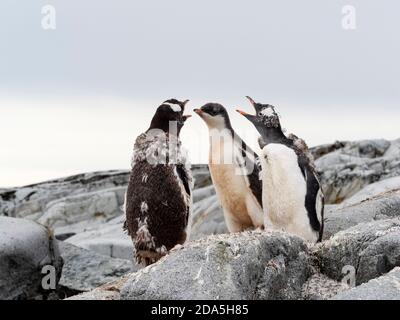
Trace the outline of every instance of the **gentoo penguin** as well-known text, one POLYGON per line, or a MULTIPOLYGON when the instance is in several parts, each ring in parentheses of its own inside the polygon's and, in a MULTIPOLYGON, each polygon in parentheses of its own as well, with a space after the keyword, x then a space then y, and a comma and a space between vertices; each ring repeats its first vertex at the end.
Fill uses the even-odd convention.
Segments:
POLYGON ((179 135, 180 131, 189 115, 182 115, 187 101, 181 102, 175 99, 170 99, 160 105, 152 119, 148 130, 137 137, 134 147, 132 166, 125 202, 126 221, 124 226, 134 243, 134 255, 138 263, 146 265, 153 264, 177 244, 183 244, 189 237, 189 233, 192 205, 192 177, 185 150, 181 146, 179 135))
POLYGON ((208 126, 210 143, 209 156, 209 166, 211 177, 223 210, 225 221, 230 232, 239 232, 247 229, 262 228, 264 223, 263 219, 262 200, 262 185, 258 175, 260 170, 258 157, 233 130, 227 111, 222 105, 215 103, 209 103, 198 109, 193 109, 205 122, 208 126))
POLYGON ((259 142, 262 152, 260 158, 262 169, 261 173, 263 188, 263 193, 262 197, 265 215, 265 224, 274 229, 283 230, 301 237, 310 242, 320 241, 322 237, 323 227, 324 198, 317 173, 315 169, 313 158, 305 142, 293 134, 287 136, 283 133, 278 115, 273 105, 256 103, 251 98, 247 97, 256 111, 256 115, 251 115, 242 111, 236 110, 247 118, 256 128, 261 135, 259 142))

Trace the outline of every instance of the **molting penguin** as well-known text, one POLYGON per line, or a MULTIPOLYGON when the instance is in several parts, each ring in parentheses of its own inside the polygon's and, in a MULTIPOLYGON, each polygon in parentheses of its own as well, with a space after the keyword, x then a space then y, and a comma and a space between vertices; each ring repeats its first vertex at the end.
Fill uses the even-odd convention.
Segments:
POLYGON ((213 183, 222 206, 227 227, 230 232, 237 232, 252 228, 262 228, 264 223, 262 205, 262 185, 258 175, 260 170, 258 157, 233 130, 227 111, 222 105, 215 103, 209 103, 198 109, 193 109, 206 123, 209 129, 210 142, 209 157, 209 167, 213 183))
POLYGON ((134 244, 134 254, 138 263, 148 265, 157 261, 177 244, 183 244, 189 237, 189 230, 191 221, 192 199, 192 176, 186 156, 186 151, 180 146, 179 133, 189 115, 183 115, 185 105, 188 101, 181 102, 175 99, 170 99, 160 105, 152 119, 149 129, 137 137, 134 147, 132 166, 125 202, 125 208, 126 220, 124 225, 134 244))
POLYGON ((275 229, 280 229, 299 236, 310 242, 321 241, 323 229, 324 198, 317 173, 315 169, 313 157, 310 153, 306 144, 303 140, 292 134, 287 136, 283 133, 278 115, 273 105, 255 103, 251 98, 247 96, 256 111, 256 115, 251 115, 239 110, 236 110, 251 121, 260 134, 259 144, 262 149, 261 162, 262 170, 261 174, 263 185, 263 202, 265 214, 265 224, 275 229))

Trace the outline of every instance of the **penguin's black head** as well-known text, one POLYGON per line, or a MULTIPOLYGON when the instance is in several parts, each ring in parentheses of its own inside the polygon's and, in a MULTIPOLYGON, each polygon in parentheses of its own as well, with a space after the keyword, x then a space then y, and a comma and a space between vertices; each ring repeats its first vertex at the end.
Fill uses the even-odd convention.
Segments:
POLYGON ((152 129, 157 129, 162 130, 165 132, 175 131, 178 136, 182 128, 185 122, 191 115, 184 115, 184 110, 188 100, 182 102, 175 99, 169 99, 164 102, 158 107, 154 116, 153 116, 149 130, 152 129))
POLYGON ((255 110, 256 114, 252 115, 240 110, 235 110, 248 119, 256 128, 259 132, 264 131, 265 128, 270 129, 281 129, 280 123, 279 116, 274 106, 269 104, 265 104, 257 103, 250 97, 246 97, 250 102, 255 110))
POLYGON ((225 108, 221 104, 215 103, 207 103, 199 109, 193 109, 206 123, 210 129, 231 129, 231 126, 229 116, 225 108))

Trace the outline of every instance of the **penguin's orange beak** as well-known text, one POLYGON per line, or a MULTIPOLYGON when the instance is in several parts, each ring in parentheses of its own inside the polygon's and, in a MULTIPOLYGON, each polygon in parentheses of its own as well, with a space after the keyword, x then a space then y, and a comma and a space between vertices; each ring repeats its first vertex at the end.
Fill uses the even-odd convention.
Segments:
POLYGON ((250 115, 249 114, 241 110, 237 109, 236 110, 237 112, 244 116, 250 115))
POLYGON ((242 115, 250 121, 253 122, 256 120, 256 116, 250 114, 241 110, 237 109, 236 110, 237 112, 242 115))

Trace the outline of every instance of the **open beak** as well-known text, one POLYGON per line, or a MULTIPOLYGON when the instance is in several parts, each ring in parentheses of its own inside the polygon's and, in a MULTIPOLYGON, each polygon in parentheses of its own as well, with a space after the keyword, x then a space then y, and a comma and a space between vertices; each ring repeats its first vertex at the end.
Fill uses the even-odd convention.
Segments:
POLYGON ((236 110, 237 112, 244 116, 248 116, 249 114, 241 110, 237 109, 236 110))
POLYGON ((241 110, 237 109, 236 110, 237 112, 242 115, 250 121, 253 122, 256 118, 257 117, 241 110))
POLYGON ((256 112, 257 114, 258 112, 257 104, 251 97, 247 96, 246 97, 249 101, 253 107, 256 112))

